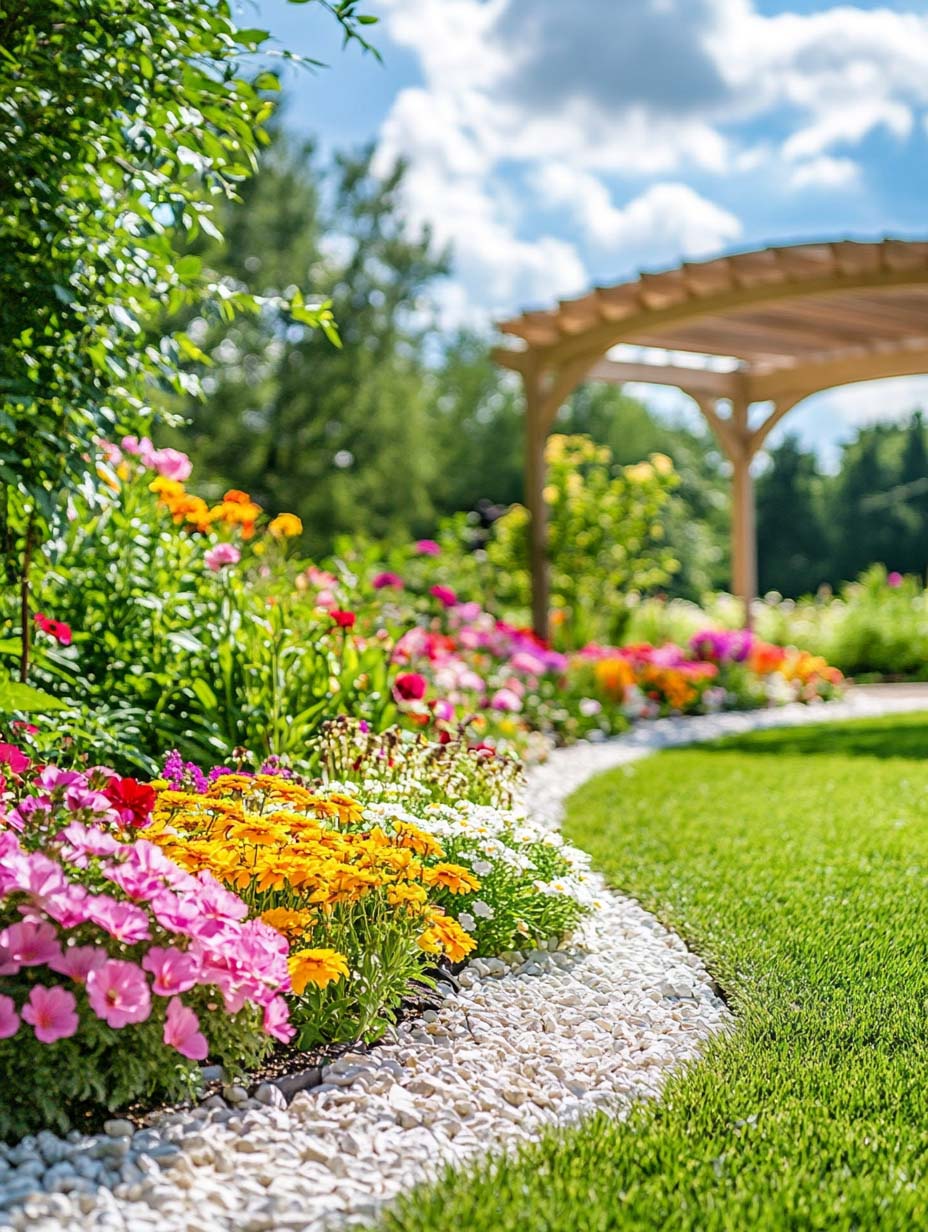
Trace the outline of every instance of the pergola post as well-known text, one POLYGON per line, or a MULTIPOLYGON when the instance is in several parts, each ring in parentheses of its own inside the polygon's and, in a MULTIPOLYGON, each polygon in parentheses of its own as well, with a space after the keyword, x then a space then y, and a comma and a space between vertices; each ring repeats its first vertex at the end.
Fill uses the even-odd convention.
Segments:
POLYGON ((532 591, 532 616, 533 628, 538 637, 548 639, 549 629, 550 574, 547 540, 547 508, 544 496, 546 467, 545 460, 545 448, 546 432, 541 421, 541 389, 538 373, 533 369, 526 369, 522 374, 525 402, 525 501, 530 517, 528 532, 529 565, 532 591))
POLYGON ((745 628, 751 628, 751 606, 757 594, 757 550, 754 481, 751 472, 752 455, 746 450, 732 457, 732 528, 731 535, 733 592, 743 602, 745 628))

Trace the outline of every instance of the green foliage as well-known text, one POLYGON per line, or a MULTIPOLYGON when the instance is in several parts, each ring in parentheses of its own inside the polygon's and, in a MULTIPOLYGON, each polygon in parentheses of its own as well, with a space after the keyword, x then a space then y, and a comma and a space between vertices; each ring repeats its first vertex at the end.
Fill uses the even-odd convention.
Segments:
POLYGON ((212 364, 206 378, 207 400, 173 401, 172 406, 190 420, 190 429, 175 440, 217 484, 245 486, 262 502, 296 511, 304 522, 303 544, 316 555, 329 551, 338 532, 362 532, 381 537, 428 529, 433 515, 438 460, 431 445, 427 373, 422 351, 433 325, 421 311, 423 290, 447 269, 427 230, 412 230, 401 207, 402 166, 380 176, 372 170, 370 149, 357 157, 340 156, 328 167, 317 166, 310 146, 294 147, 280 137, 263 157, 261 173, 243 189, 244 207, 227 210, 226 243, 203 250, 203 260, 218 278, 266 299, 291 283, 310 284, 330 302, 342 334, 340 350, 313 330, 291 325, 274 310, 227 325, 198 316, 189 325, 212 364))
POLYGON ((923 1022, 928 980, 923 955, 928 906, 923 890, 928 834, 922 767, 928 750, 927 717, 919 716, 755 734, 707 748, 665 753, 592 780, 570 802, 567 833, 588 848, 609 878, 687 938, 725 989, 736 1015, 736 1029, 711 1041, 700 1062, 671 1076, 659 1101, 643 1101, 625 1122, 599 1118, 463 1172, 447 1170, 433 1186, 407 1196, 381 1226, 391 1232, 419 1232, 456 1227, 485 1232, 582 1227, 592 1232, 663 1228, 709 1232, 841 1228, 905 1232, 928 1222, 925 1076, 928 1048, 923 1022))
MULTIPOLYGON (((654 589, 665 583, 678 565, 666 544, 662 517, 676 481, 671 461, 664 455, 654 454, 651 461, 619 469, 614 464, 611 451, 585 437, 551 436, 546 449, 548 479, 545 494, 549 509, 548 553, 551 563, 552 604, 560 612, 554 635, 559 644, 576 648, 591 640, 620 641, 627 618, 626 593, 654 589)), ((528 511, 518 505, 496 523, 486 554, 494 568, 509 579, 524 608, 529 606, 529 578, 527 566, 528 511)))
MULTIPOLYGON (((261 757, 272 754, 304 758, 311 738, 335 708, 382 724, 394 710, 388 682, 388 656, 379 642, 366 645, 344 636, 326 613, 300 600, 285 544, 268 535, 241 544, 248 568, 212 572, 205 561, 213 539, 178 529, 148 487, 154 472, 140 469, 95 503, 73 502, 76 515, 53 545, 55 561, 35 579, 40 603, 74 628, 73 645, 39 653, 32 668, 36 681, 60 700, 16 709, 49 710, 66 703, 68 710, 55 718, 53 741, 65 734, 82 748, 104 749, 117 768, 129 764, 151 771, 166 749, 176 747, 190 760, 223 761, 241 746, 261 757)), ((10 629, 18 632, 15 612, 8 612, 10 629)))
MULTIPOLYGON (((237 28, 225 0, 20 0, 0 5, 0 510, 0 559, 8 586, 19 579, 26 605, 30 560, 41 537, 59 528, 68 493, 93 498, 93 478, 87 472, 95 438, 112 436, 146 416, 154 389, 192 392, 196 381, 179 369, 183 359, 201 354, 192 338, 181 330, 152 342, 144 337, 145 324, 155 315, 208 295, 215 315, 228 322, 236 312, 274 311, 332 334, 329 305, 309 306, 296 289, 265 297, 213 280, 196 254, 180 254, 179 241, 205 233, 217 237, 216 202, 234 199, 239 184, 252 173, 278 82, 271 72, 249 80, 246 61, 263 47, 268 32, 237 28)), ((324 4, 352 38, 367 23, 352 3, 324 4)))

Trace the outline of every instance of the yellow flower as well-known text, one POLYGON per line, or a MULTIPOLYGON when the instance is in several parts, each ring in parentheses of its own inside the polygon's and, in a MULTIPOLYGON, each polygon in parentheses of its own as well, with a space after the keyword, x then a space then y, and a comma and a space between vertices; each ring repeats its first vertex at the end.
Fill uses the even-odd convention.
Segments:
POLYGON ((305 949, 297 951, 290 955, 288 963, 293 991, 296 995, 302 995, 306 987, 310 983, 319 988, 324 988, 329 984, 349 975, 348 961, 343 954, 331 949, 305 949))
POLYGON ((672 460, 666 454, 660 453, 654 453, 650 455, 650 461, 658 475, 664 476, 668 476, 673 473, 674 468, 672 460))
POLYGON ((306 911, 297 911, 282 907, 278 907, 263 912, 260 918, 268 925, 292 940, 300 938, 315 920, 315 913, 306 911))
POLYGON ((299 517, 291 513, 280 513, 268 524, 268 531, 275 538, 284 538, 295 537, 302 533, 303 525, 299 517))
POLYGON ((428 953, 444 952, 452 962, 459 962, 476 947, 476 941, 464 931, 457 921, 447 916, 438 907, 432 911, 432 921, 430 927, 418 937, 419 948, 428 953))
POLYGON ((427 892, 423 886, 419 885, 400 884, 387 887, 387 901, 392 906, 402 906, 411 911, 424 906, 427 901, 427 892))
POLYGON ((424 871, 424 879, 427 884, 435 885, 448 889, 451 893, 460 894, 476 891, 479 887, 480 883, 474 876, 461 866, 446 862, 442 862, 424 871))

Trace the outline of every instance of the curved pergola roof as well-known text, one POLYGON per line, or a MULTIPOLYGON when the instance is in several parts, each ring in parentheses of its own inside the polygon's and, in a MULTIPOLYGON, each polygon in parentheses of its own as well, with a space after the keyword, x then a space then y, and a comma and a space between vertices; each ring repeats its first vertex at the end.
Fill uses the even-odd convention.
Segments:
MULTIPOLYGON (((600 357, 618 343, 736 359, 736 379, 709 384, 720 393, 726 384, 750 401, 764 401, 784 392, 811 391, 851 381, 922 372, 928 368, 928 242, 887 239, 876 242, 843 241, 770 247, 699 262, 687 262, 659 273, 642 273, 630 281, 595 289, 582 297, 564 300, 551 310, 527 312, 499 324, 500 332, 520 340, 521 347, 497 350, 497 359, 506 366, 521 367, 529 353, 542 368, 554 369, 587 357, 600 357)), ((686 388, 687 370, 679 367, 679 382, 663 363, 660 376, 630 375, 623 379, 656 379, 686 388)))
POLYGON ((678 266, 564 300, 548 311, 527 311, 498 325, 510 341, 493 352, 498 363, 521 373, 526 397, 526 496, 532 515, 532 557, 535 627, 542 634, 547 628, 547 581, 544 492, 544 441, 565 398, 583 379, 675 385, 695 398, 732 466, 734 589, 749 605, 757 584, 751 463, 772 428, 802 399, 820 390, 856 382, 928 372, 928 241, 887 238, 872 242, 845 240, 771 247, 678 266), (619 343, 640 348, 633 361, 608 356, 619 343), (760 402, 774 404, 758 417, 749 408, 760 402))

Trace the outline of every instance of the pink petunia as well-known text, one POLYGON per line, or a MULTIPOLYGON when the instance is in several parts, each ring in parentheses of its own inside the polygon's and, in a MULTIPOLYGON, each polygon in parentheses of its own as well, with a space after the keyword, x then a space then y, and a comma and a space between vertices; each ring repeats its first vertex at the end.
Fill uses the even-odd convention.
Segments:
POLYGON ((424 676, 419 673, 401 673, 396 678, 394 684, 394 696, 401 701, 417 701, 423 698, 427 690, 427 682, 424 676))
POLYGON ((507 712, 517 712, 522 709, 522 700, 512 688, 501 688, 496 691, 492 697, 490 703, 491 708, 495 710, 507 712))
POLYGON ((21 774, 31 766, 31 760, 16 746, 8 743, 0 743, 0 763, 8 766, 10 772, 15 775, 21 774))
POLYGON ((186 454, 172 448, 164 448, 156 450, 151 456, 154 468, 162 477, 182 483, 188 479, 192 471, 192 462, 186 454))
POLYGON ((76 983, 85 984, 89 973, 102 967, 108 959, 107 951, 97 946, 75 946, 66 947, 59 957, 49 962, 49 966, 58 973, 66 975, 76 983))
POLYGON ((413 543, 413 552, 419 555, 438 557, 441 553, 441 547, 437 542, 431 539, 422 539, 413 543))
POLYGON ((289 1010, 286 1002, 283 997, 275 996, 265 1007, 263 1019, 263 1027, 265 1032, 283 1043, 289 1043, 295 1035, 295 1028, 289 1023, 289 1010))
POLYGON ((143 910, 131 904, 122 903, 106 895, 98 895, 90 900, 87 905, 87 918, 101 927, 115 939, 124 942, 130 943, 147 940, 150 935, 148 917, 143 910))
POLYGON ((88 973, 86 984, 88 1001, 95 1014, 113 1028, 121 1028, 126 1025, 145 1021, 150 1014, 151 1002, 149 986, 143 971, 134 963, 121 960, 109 960, 88 973))
POLYGON ((429 594, 438 600, 444 607, 449 608, 454 607, 457 602, 457 596, 455 591, 448 587, 441 585, 434 585, 429 589, 429 594))
POLYGON ((378 590, 390 588, 402 590, 404 587, 404 581, 398 574, 387 571, 379 573, 373 577, 372 582, 373 588, 378 590))
POLYGON ((165 1044, 173 1048, 182 1055, 192 1060, 202 1061, 208 1056, 208 1042, 199 1029, 200 1024, 196 1013, 191 1009, 183 1005, 179 998, 175 997, 169 1002, 164 1026, 163 1039, 165 1044))
POLYGON ((48 987, 36 984, 30 992, 28 1000, 22 1011, 22 1018, 33 1026, 36 1037, 39 1041, 48 1044, 74 1035, 78 1031, 79 1020, 76 1010, 76 999, 71 992, 58 986, 48 987))
POLYGON ((22 966, 37 966, 46 964, 60 956, 61 950, 56 929, 50 923, 25 921, 8 926, 0 934, 0 950, 5 950, 9 956, 9 960, 22 966))
POLYGON ((204 562, 209 570, 218 573, 223 567, 237 564, 241 558, 241 553, 235 545, 227 543, 220 543, 204 552, 204 562))
POLYGON ((188 990, 196 984, 201 965, 195 956, 184 952, 174 947, 161 947, 155 946, 150 948, 142 961, 142 967, 153 975, 153 991, 160 996, 173 996, 188 990))
POLYGON ((0 995, 0 1039, 10 1038, 16 1034, 20 1025, 20 1020, 16 1010, 14 1001, 10 996, 0 995))

